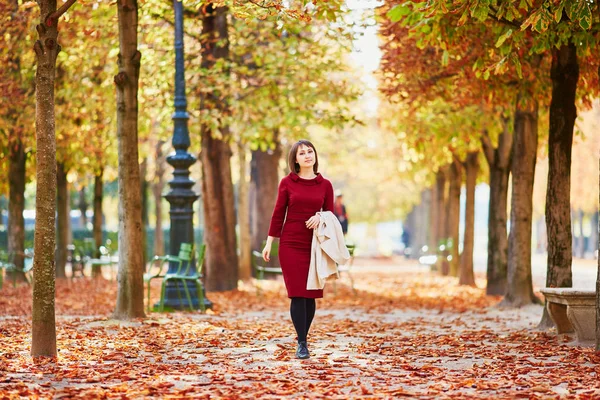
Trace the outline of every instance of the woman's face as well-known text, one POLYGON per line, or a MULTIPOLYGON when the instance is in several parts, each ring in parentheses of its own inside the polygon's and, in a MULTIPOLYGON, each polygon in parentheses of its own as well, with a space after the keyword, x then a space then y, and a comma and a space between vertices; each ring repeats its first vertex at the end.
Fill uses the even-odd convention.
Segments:
POLYGON ((300 168, 311 168, 315 163, 315 153, 313 149, 309 146, 304 145, 300 145, 297 151, 296 158, 296 162, 299 164, 300 168))

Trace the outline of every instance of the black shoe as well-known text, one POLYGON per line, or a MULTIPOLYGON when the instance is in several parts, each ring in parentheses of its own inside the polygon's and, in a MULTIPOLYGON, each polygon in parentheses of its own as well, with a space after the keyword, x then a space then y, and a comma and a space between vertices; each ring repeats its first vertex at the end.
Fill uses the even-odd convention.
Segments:
POLYGON ((296 357, 300 359, 308 359, 310 356, 307 346, 307 342, 305 341, 301 341, 303 342, 298 342, 298 346, 296 352, 296 357))

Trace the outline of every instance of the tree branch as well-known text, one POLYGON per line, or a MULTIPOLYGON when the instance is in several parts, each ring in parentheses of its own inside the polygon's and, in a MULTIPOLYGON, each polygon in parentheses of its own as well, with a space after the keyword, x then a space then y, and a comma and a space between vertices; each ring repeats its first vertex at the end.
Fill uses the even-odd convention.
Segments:
POLYGON ((253 4, 258 7, 265 9, 267 9, 276 8, 273 3, 267 4, 268 5, 263 4, 259 4, 257 1, 249 0, 248 1, 248 2, 253 4))
POLYGON ((66 0, 61 7, 51 14, 46 18, 45 22, 47 26, 51 26, 56 25, 56 24, 58 20, 76 1, 77 0, 66 0))
POLYGON ((498 10, 491 6, 490 5, 490 10, 492 11, 491 15, 498 21, 506 25, 514 27, 518 29, 521 29, 522 22, 518 21, 510 21, 503 17, 498 18, 498 10))

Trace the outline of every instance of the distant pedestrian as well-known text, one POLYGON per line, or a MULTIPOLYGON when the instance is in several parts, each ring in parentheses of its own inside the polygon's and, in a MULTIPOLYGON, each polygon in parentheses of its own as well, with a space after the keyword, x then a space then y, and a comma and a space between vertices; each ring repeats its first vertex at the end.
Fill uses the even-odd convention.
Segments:
POLYGON ((336 191, 336 195, 333 213, 335 214, 339 221, 342 227, 343 234, 346 235, 348 231, 348 223, 349 225, 348 217, 345 205, 343 203, 343 194, 340 190, 336 191))
POLYGON ((313 229, 318 227, 320 222, 319 211, 333 211, 334 201, 334 192, 331 182, 323 177, 318 171, 318 161, 317 152, 313 144, 306 140, 300 140, 292 146, 288 158, 288 164, 291 172, 280 181, 278 195, 272 216, 267 241, 262 253, 264 260, 269 262, 272 243, 274 239, 280 237, 279 258, 288 295, 291 300, 290 313, 297 335, 298 345, 295 356, 303 360, 310 357, 307 345, 307 336, 316 311, 316 298, 323 298, 323 290, 307 290, 307 283, 310 264, 313 235, 313 229))

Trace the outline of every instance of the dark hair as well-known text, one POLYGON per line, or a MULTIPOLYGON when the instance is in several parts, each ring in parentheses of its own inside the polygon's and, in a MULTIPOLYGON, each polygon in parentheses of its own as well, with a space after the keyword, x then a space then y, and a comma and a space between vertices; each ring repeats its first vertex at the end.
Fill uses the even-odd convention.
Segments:
POLYGON ((295 143, 290 150, 288 157, 288 164, 290 171, 297 174, 300 172, 300 168, 296 161, 296 158, 299 147, 303 145, 312 148, 315 154, 315 163, 313 166, 313 170, 315 174, 318 174, 318 156, 317 151, 314 145, 308 140, 302 139, 295 143))

